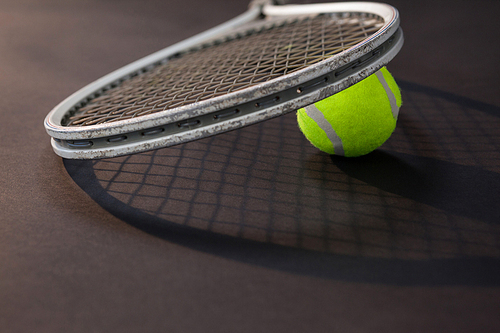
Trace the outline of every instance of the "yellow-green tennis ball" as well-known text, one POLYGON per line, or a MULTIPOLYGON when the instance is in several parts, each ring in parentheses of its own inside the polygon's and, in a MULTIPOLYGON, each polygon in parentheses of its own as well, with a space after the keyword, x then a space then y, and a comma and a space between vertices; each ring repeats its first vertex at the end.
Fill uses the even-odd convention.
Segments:
POLYGON ((300 129, 313 145, 326 153, 351 157, 361 156, 369 153, 382 145, 392 134, 395 129, 398 115, 402 102, 400 91, 394 79, 385 67, 374 74, 347 89, 325 99, 298 110, 297 118, 300 129))

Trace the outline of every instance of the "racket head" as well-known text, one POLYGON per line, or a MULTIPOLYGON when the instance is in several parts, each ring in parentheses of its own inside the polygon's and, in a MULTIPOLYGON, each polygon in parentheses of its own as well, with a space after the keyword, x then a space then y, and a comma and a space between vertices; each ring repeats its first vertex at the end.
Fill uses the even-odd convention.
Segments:
MULTIPOLYGON (((332 95, 364 79, 388 63, 402 49, 403 35, 399 25, 399 14, 393 6, 376 3, 346 3, 274 6, 270 5, 254 6, 245 13, 222 25, 162 50, 111 73, 81 89, 56 106, 45 118, 45 128, 50 136, 54 151, 61 157, 75 159, 92 159, 119 156, 166 147, 202 138, 246 126, 290 112, 332 95), (219 93, 221 85, 211 87, 201 86, 204 94, 208 89, 208 96, 186 100, 176 104, 177 97, 153 102, 153 112, 143 106, 138 112, 127 113, 130 103, 124 106, 124 100, 141 100, 147 105, 149 96, 140 95, 138 91, 147 90, 157 94, 155 82, 170 77, 168 84, 162 83, 163 94, 169 94, 177 84, 174 71, 187 73, 179 93, 182 101, 184 89, 199 78, 188 70, 198 69, 197 59, 217 63, 206 55, 214 50, 227 49, 215 57, 229 59, 229 67, 233 56, 227 57, 228 50, 241 48, 241 41, 257 48, 263 40, 267 43, 274 42, 269 48, 275 53, 269 56, 275 58, 284 55, 286 64, 284 70, 273 67, 266 78, 234 79, 238 86, 219 93), (323 58, 289 70, 290 57, 295 41, 282 43, 281 36, 288 29, 299 31, 311 28, 315 24, 321 26, 319 38, 325 37, 325 26, 331 31, 343 30, 333 43, 342 42, 340 47, 330 55, 322 51, 323 58)), ((306 43, 309 48, 310 39, 319 37, 311 32, 306 43)), ((307 54, 304 61, 309 61, 310 49, 300 51, 307 54)), ((190 96, 199 96, 199 86, 197 92, 189 91, 190 96)), ((211 70, 220 71, 215 65, 211 70)), ((227 79, 227 74, 223 74, 223 81, 227 79)), ((328 50, 329 45, 321 45, 328 50)), ((247 64, 246 70, 253 68, 247 64)), ((253 52, 244 50, 243 54, 253 52)))

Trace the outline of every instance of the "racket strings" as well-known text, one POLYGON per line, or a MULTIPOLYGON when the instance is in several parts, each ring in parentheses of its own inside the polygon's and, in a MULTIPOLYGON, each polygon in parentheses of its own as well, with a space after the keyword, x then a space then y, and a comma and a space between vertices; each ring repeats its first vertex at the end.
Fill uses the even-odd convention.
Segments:
POLYGON ((264 23, 262 28, 243 34, 228 37, 224 40, 203 48, 185 53, 151 69, 144 73, 123 81, 116 87, 102 92, 100 96, 90 100, 87 104, 75 110, 66 122, 65 126, 88 126, 134 118, 167 110, 229 94, 294 72, 321 61, 352 47, 377 32, 383 24, 383 19, 377 16, 359 13, 340 14, 323 15, 285 21, 269 26, 264 23))

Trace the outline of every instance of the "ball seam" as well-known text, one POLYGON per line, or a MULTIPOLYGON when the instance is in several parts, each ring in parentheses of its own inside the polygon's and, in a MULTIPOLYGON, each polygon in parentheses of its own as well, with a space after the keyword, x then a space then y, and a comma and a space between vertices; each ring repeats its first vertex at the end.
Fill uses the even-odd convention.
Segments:
POLYGON ((385 90, 389 100, 392 114, 393 114, 393 118, 397 120, 399 112, 399 107, 398 107, 395 95, 391 89, 390 88, 382 72, 380 70, 375 73, 378 79, 385 90))
POLYGON ((344 151, 342 141, 341 139, 333 128, 331 124, 325 117, 323 113, 313 104, 312 104, 305 107, 306 114, 323 130, 332 144, 334 149, 334 154, 344 156, 344 151))

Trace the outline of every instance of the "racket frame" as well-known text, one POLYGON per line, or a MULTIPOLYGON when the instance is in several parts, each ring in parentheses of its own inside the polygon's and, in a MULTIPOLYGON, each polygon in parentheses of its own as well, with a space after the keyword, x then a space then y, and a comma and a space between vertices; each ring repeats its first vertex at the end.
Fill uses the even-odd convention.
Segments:
POLYGON ((388 63, 400 51, 404 39, 399 24, 399 12, 393 7, 385 4, 366 2, 348 2, 301 5, 255 5, 250 7, 248 11, 225 23, 147 56, 102 77, 71 95, 54 108, 47 116, 44 123, 47 133, 52 137, 51 144, 56 154, 64 158, 77 159, 88 159, 105 158, 130 154, 166 147, 235 129, 278 116, 316 102, 340 91, 369 76, 388 63), (83 106, 101 92, 112 88, 124 80, 148 70, 172 56, 205 43, 257 19, 262 15, 273 17, 282 17, 336 12, 350 12, 371 13, 382 17, 385 23, 374 35, 357 45, 321 62, 281 77, 222 96, 172 109, 136 118, 90 126, 72 127, 61 125, 70 110, 83 106), (219 114, 227 114, 237 109, 243 113, 197 128, 198 124, 191 126, 195 121, 219 114), (177 133, 165 131, 169 126, 174 129, 178 126, 177 133), (372 55, 383 48, 381 54, 372 55), (187 130, 182 129, 184 123, 187 130))

